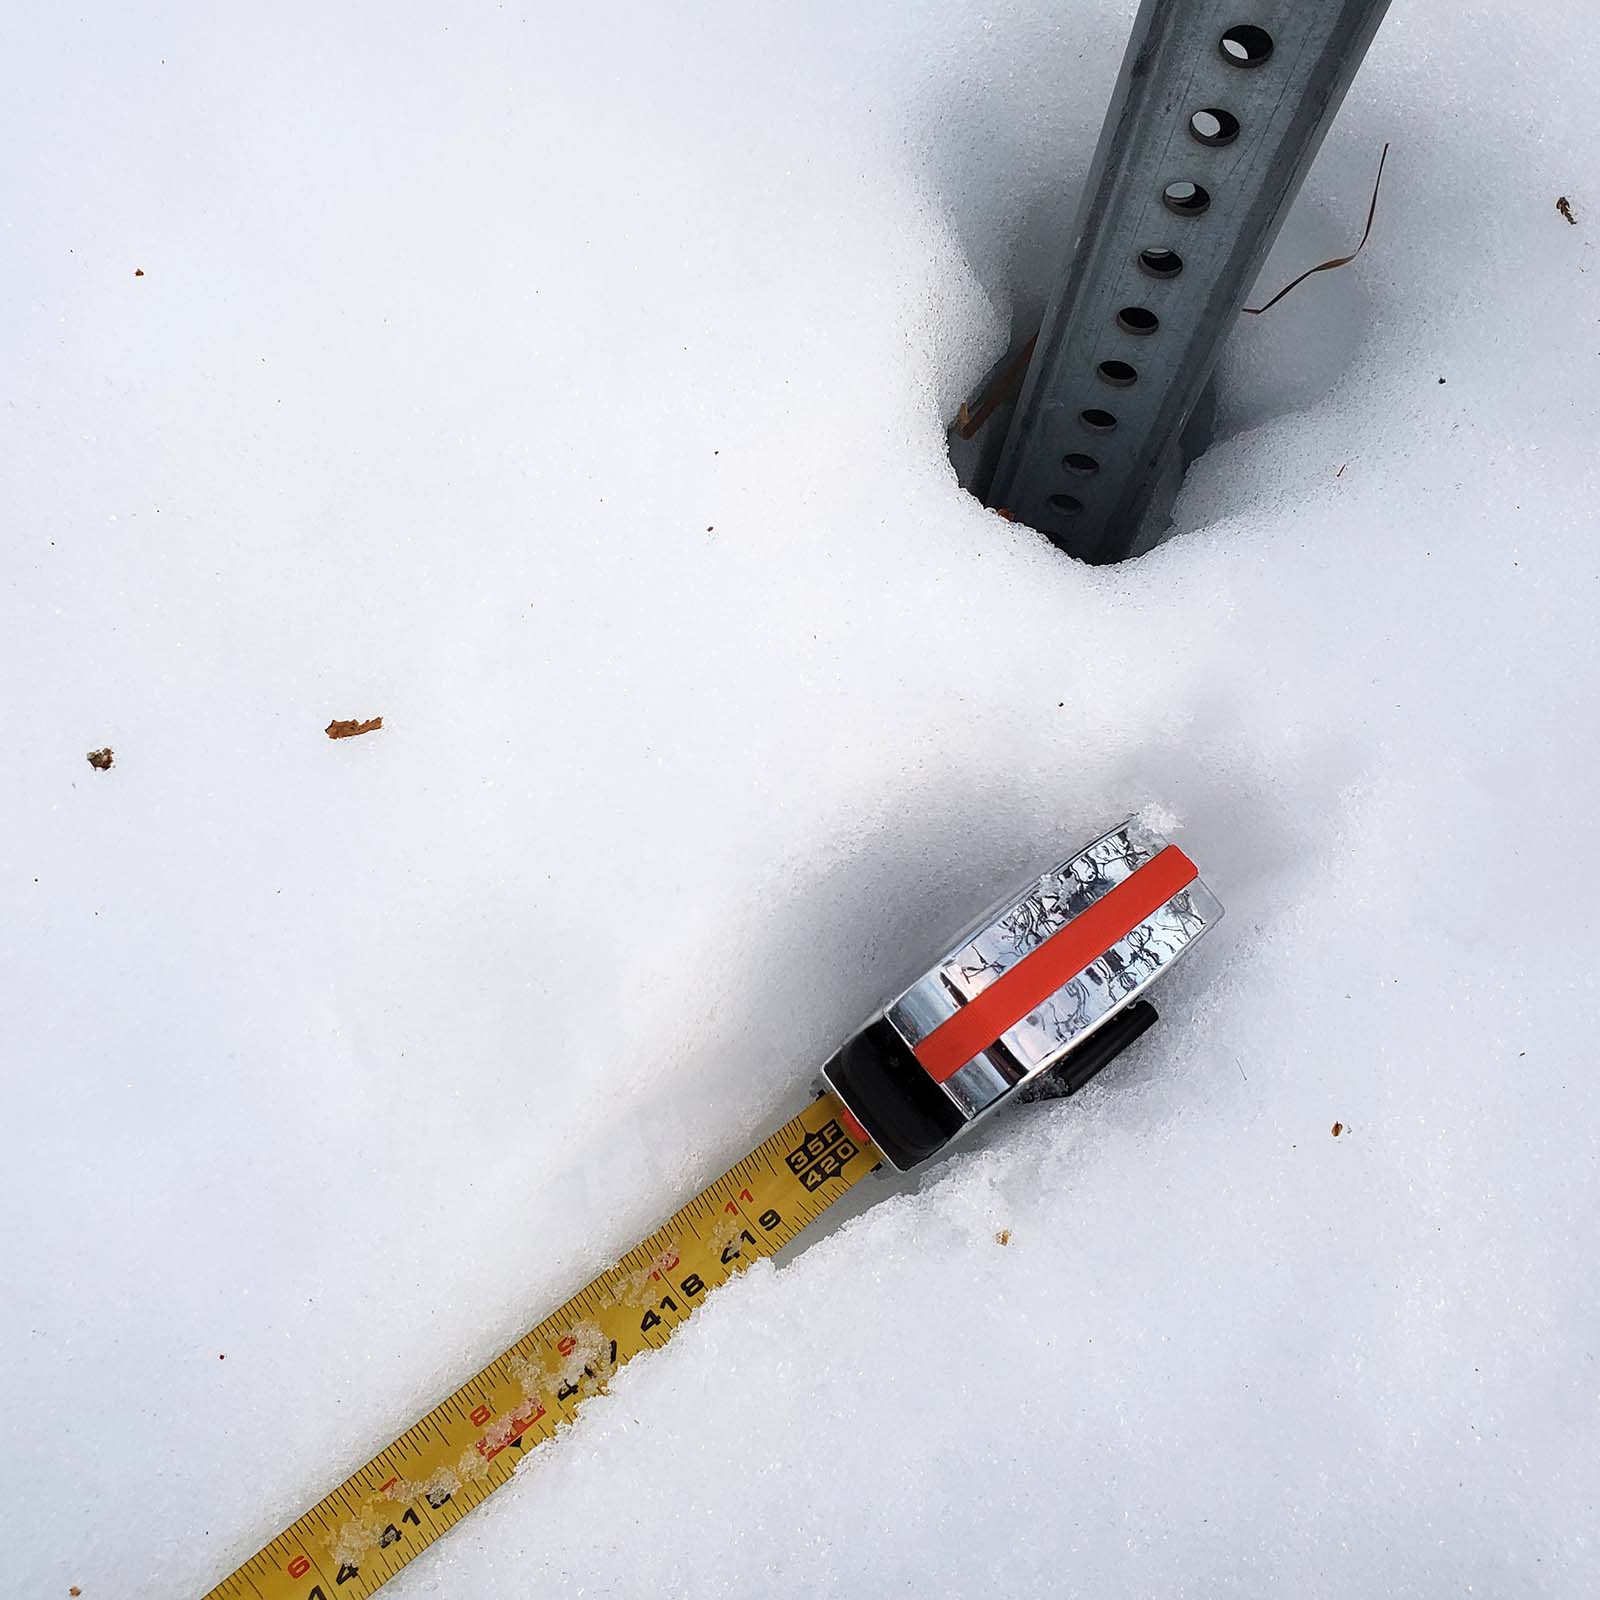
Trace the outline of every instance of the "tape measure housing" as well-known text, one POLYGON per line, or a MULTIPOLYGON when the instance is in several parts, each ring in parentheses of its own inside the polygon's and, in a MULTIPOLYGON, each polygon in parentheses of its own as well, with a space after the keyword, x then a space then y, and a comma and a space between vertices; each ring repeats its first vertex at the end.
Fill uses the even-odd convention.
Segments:
POLYGON ((926 1160, 1039 1076, 1061 1065, 1099 1031, 1109 1029, 1118 1049, 1132 1038, 1118 1020, 1223 915, 1188 857, 1136 817, 1107 832, 974 922, 932 969, 884 1008, 824 1066, 823 1077, 895 1168, 906 1171, 926 1160))

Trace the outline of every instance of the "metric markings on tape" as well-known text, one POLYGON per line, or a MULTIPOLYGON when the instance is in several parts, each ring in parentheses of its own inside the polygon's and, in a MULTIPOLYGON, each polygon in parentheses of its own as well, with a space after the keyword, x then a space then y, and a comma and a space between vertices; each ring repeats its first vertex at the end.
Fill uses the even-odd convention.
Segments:
POLYGON ((751 1264, 778 1251, 877 1164, 878 1157, 835 1095, 827 1092, 678 1212, 670 1220, 439 1405, 207 1594, 211 1600, 364 1600, 506 1481, 524 1453, 548 1438, 632 1356, 663 1344, 706 1295, 751 1264))

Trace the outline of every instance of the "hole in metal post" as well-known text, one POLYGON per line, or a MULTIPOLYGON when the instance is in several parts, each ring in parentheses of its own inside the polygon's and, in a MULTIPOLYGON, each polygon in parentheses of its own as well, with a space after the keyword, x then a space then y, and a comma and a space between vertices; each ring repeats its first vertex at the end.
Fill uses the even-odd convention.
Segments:
POLYGON ((1193 217, 1202 214, 1210 205, 1210 194, 1201 186, 1189 180, 1170 182, 1163 191, 1163 200, 1170 212, 1183 217, 1193 217))
POLYGON ((1102 381, 1115 387, 1129 387, 1137 381, 1137 371, 1131 364, 1117 360, 1106 360, 1098 364, 1097 372, 1102 381))
POLYGON ((1080 420, 1085 427, 1096 432, 1109 432, 1117 426, 1117 417, 1105 409, 1091 408, 1080 412, 1080 420))
POLYGON ((1067 515, 1076 515, 1083 510, 1083 502, 1074 496, 1067 494, 1054 494, 1048 497, 1047 504, 1050 509, 1056 512, 1067 515))
POLYGON ((1150 276, 1161 279, 1176 277, 1183 269, 1182 258, 1174 251, 1164 248, 1150 248, 1139 252, 1138 263, 1141 270, 1150 276))
POLYGON ((1272 53, 1273 43, 1270 33, 1258 26, 1244 24, 1231 27, 1224 32, 1219 42, 1220 53, 1230 64, 1242 67, 1255 67, 1265 62, 1272 53))
POLYGON ((1098 472, 1100 463, 1097 458, 1086 453, 1072 452, 1063 456, 1062 465, 1068 472, 1082 476, 1087 476, 1098 472))
POLYGON ((1125 306, 1117 314, 1116 321, 1119 328, 1126 332, 1142 336, 1154 333, 1159 327, 1159 319, 1153 311, 1141 306, 1125 306))
POLYGON ((1189 121, 1189 128, 1192 136, 1199 142, 1208 146, 1222 146, 1232 143, 1237 137, 1241 127, 1238 121, 1231 113, 1219 108, 1208 108, 1194 112, 1189 121))

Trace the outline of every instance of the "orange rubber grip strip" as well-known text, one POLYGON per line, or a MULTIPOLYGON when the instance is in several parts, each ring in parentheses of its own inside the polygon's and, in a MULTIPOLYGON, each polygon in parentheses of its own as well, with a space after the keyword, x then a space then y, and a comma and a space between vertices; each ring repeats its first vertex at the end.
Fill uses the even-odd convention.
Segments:
POLYGON ((1068 923, 913 1047, 916 1058, 934 1080, 941 1084, 1132 930, 1198 877, 1197 868, 1180 848, 1170 845, 1068 923))

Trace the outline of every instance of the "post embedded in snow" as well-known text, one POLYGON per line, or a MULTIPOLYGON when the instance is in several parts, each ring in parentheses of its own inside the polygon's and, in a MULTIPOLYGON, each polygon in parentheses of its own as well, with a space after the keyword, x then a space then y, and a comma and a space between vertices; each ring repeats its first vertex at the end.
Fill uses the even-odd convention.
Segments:
POLYGON ((1138 553, 1159 538, 1187 459, 1205 445, 1209 381, 1221 346, 1388 6, 1386 0, 1142 0, 1080 204, 1068 254, 1042 324, 985 499, 1081 559, 1100 564, 1138 553))

